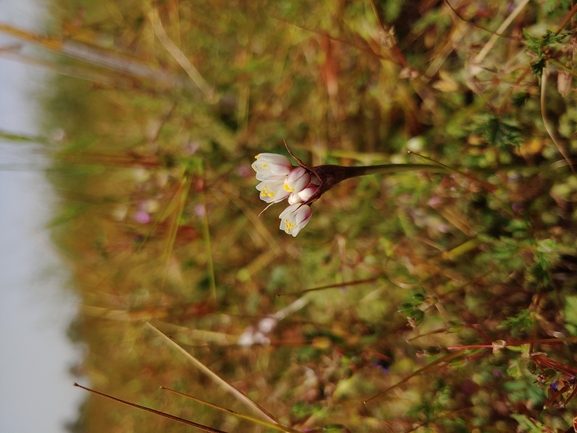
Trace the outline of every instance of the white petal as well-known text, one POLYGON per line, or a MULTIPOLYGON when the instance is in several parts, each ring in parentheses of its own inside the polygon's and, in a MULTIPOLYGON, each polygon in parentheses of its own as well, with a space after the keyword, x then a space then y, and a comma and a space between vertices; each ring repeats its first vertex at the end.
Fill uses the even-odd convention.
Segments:
POLYGON ((257 180, 264 180, 271 176, 278 176, 282 175, 285 176, 289 174, 292 168, 292 164, 289 159, 282 155, 267 153, 256 155, 256 159, 251 166, 257 173, 257 180))
POLYGON ((290 192, 294 192, 298 193, 308 185, 310 181, 310 175, 306 169, 302 167, 297 167, 292 170, 287 177, 285 183, 285 189, 290 192))
POLYGON ((278 154, 272 153, 261 153, 254 158, 261 161, 265 161, 273 163, 280 165, 288 165, 288 166, 292 165, 290 161, 286 156, 278 154))
POLYGON ((303 201, 300 197, 299 193, 294 193, 294 192, 289 195, 288 200, 289 205, 298 204, 298 203, 302 203, 303 201))
POLYGON ((299 195, 298 196, 302 203, 303 202, 307 202, 316 192, 318 188, 318 186, 312 185, 310 184, 297 194, 299 195))
POLYGON ((312 215, 312 211, 308 205, 303 205, 298 203, 289 206, 281 213, 279 217, 281 220, 280 229, 285 231, 287 234, 291 234, 294 238, 308 223, 312 215))
POLYGON ((290 193, 284 190, 283 186, 284 184, 282 179, 273 179, 269 180, 265 180, 260 183, 255 188, 260 191, 260 199, 268 203, 276 203, 281 201, 285 199, 290 193))

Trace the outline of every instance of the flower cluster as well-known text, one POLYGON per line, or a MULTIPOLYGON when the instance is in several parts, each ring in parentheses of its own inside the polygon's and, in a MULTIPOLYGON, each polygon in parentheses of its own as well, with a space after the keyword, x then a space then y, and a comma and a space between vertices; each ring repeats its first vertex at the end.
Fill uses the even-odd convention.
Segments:
MULTIPOLYGON (((288 199, 289 206, 280 214, 281 223, 279 228, 294 237, 309 223, 312 213, 309 205, 318 200, 323 194, 342 181, 354 177, 375 174, 386 174, 411 171, 453 172, 457 171, 441 164, 385 164, 369 166, 354 166, 328 165, 310 166, 305 164, 293 154, 285 143, 288 152, 297 162, 299 166, 293 166, 290 160, 286 157, 278 154, 264 153, 257 155, 251 167, 257 172, 256 177, 260 182, 256 187, 260 192, 260 198, 271 205, 288 199)), ((491 188, 494 187, 485 182, 479 181, 491 188)))
POLYGON ((289 159, 282 155, 267 153, 261 153, 255 157, 256 161, 251 166, 256 172, 256 177, 260 182, 256 188, 260 193, 260 198, 267 203, 272 204, 288 199, 289 206, 278 216, 281 220, 280 229, 295 237, 308 223, 312 215, 312 211, 308 203, 318 190, 319 186, 317 178, 305 167, 301 166, 294 167, 289 159))

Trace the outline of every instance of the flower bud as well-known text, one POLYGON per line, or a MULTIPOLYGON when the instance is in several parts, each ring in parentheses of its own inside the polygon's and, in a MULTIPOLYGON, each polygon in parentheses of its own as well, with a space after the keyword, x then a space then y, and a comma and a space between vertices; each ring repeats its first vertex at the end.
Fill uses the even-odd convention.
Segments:
POLYGON ((318 186, 310 184, 304 188, 304 189, 297 193, 295 192, 291 193, 288 199, 289 204, 304 203, 308 201, 315 193, 318 189, 318 186))
POLYGON ((310 182, 310 174, 305 168, 301 167, 297 167, 292 170, 288 175, 284 183, 284 189, 290 193, 297 193, 303 190, 310 182))

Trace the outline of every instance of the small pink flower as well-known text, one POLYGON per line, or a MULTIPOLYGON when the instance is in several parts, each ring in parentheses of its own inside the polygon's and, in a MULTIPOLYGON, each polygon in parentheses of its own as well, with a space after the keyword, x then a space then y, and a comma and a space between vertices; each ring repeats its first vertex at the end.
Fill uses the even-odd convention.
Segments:
POLYGON ((237 174, 242 177, 245 178, 249 177, 250 176, 252 172, 251 173, 249 166, 246 164, 244 164, 237 167, 237 174))
POLYGON ((152 221, 152 217, 151 216, 148 212, 142 210, 138 210, 133 216, 134 220, 139 223, 143 224, 147 224, 151 222, 152 221))
POLYGON ((194 212, 197 217, 202 218, 205 216, 206 212, 206 208, 204 204, 198 204, 194 206, 194 212))
POLYGON ((297 204, 293 204, 288 207, 281 213, 279 217, 281 221, 280 225, 280 229, 293 236, 296 237, 300 230, 306 226, 310 220, 312 213, 310 206, 298 203, 297 204))

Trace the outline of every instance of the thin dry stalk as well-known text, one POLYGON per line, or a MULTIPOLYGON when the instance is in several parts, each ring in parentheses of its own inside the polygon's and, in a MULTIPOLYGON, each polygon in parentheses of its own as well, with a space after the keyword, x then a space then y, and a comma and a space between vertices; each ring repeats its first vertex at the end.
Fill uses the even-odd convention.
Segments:
POLYGON ((227 382, 199 361, 161 331, 149 322, 146 322, 147 326, 166 341, 172 347, 184 355, 200 370, 216 382, 220 386, 252 410, 257 416, 266 421, 281 425, 276 419, 263 408, 261 406, 254 402, 239 390, 227 382))
POLYGON ((174 58, 203 93, 208 102, 215 102, 215 93, 213 89, 198 71, 188 58, 169 37, 166 32, 155 9, 152 9, 148 16, 154 29, 156 36, 166 49, 174 58))

